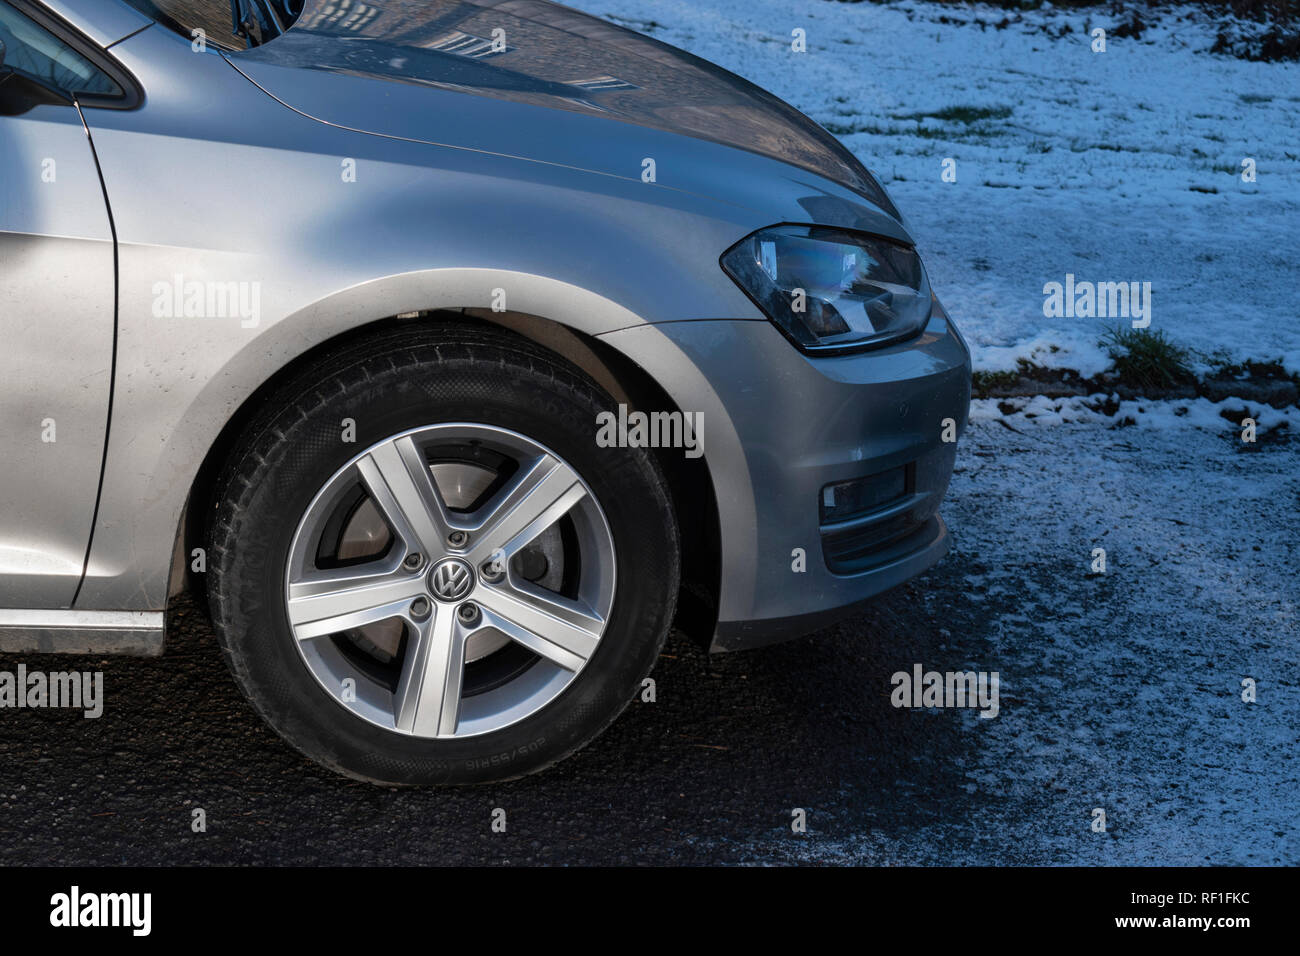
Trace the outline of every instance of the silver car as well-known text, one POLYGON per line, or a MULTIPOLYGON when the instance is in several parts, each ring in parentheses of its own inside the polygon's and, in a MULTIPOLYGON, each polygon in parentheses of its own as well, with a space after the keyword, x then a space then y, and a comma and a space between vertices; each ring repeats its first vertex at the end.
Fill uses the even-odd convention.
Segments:
POLYGON ((900 215, 876 179, 824 129, 748 82, 659 42, 543 0, 0 0, 0 409, 0 651, 161 654, 169 601, 189 589, 205 601, 233 677, 268 724, 309 757, 352 777, 396 785, 504 780, 548 766, 590 741, 640 694, 672 624, 721 653, 806 634, 934 564, 949 546, 938 514, 969 405, 970 353, 935 296, 900 215))

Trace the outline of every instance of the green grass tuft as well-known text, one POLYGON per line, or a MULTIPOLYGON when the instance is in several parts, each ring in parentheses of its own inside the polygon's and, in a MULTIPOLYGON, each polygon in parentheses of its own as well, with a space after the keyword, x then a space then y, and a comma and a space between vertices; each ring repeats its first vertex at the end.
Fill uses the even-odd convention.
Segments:
POLYGON ((1134 388, 1166 388, 1194 383, 1195 377, 1190 366, 1190 353, 1184 348, 1175 344, 1161 331, 1120 327, 1107 330, 1100 343, 1105 347, 1122 382, 1134 388))
POLYGON ((1019 381, 1019 373, 1010 371, 984 371, 976 370, 972 376, 972 390, 976 398, 987 398, 994 389, 1009 389, 1019 381))

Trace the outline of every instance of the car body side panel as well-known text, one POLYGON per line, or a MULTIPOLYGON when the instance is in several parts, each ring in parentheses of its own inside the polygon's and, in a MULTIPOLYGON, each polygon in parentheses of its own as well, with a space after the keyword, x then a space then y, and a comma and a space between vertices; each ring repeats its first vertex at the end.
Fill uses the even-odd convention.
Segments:
POLYGON ((0 377, 5 390, 0 412, 0 608, 69 608, 81 577, 97 492, 108 412, 112 355, 114 292, 112 233, 94 158, 78 111, 71 105, 41 105, 21 115, 0 118, 0 377))
POLYGON ((538 314, 592 335, 645 322, 729 315, 766 322, 714 264, 718 251, 761 224, 755 211, 629 180, 539 163, 349 132, 303 117, 262 93, 215 53, 192 54, 189 44, 159 29, 148 29, 113 50, 149 91, 144 106, 134 111, 99 111, 90 116, 120 242, 120 309, 117 381, 99 520, 78 607, 147 610, 163 608, 176 528, 197 469, 225 423, 257 388, 301 353, 349 329, 402 312, 450 307, 504 308, 538 314), (226 289, 230 294, 224 314, 186 314, 195 282, 201 290, 226 289), (186 69, 184 84, 168 75, 186 69), (343 175, 354 160, 355 182, 343 175))

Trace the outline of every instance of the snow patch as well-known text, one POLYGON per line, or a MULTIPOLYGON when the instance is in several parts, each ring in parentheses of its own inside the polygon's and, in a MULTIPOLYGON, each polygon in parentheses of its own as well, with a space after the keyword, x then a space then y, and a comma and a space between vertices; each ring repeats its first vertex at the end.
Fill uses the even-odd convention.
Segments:
POLYGON ((1126 426, 1165 430, 1191 427, 1222 434, 1239 433, 1242 429, 1242 420, 1248 416, 1256 422, 1256 435, 1261 436, 1277 429, 1296 429, 1300 424, 1300 409, 1292 407, 1280 409, 1232 397, 1216 402, 1203 398, 1184 400, 1121 400, 1117 395, 1093 394, 1088 396, 1053 398, 1041 395, 1030 397, 975 399, 971 401, 970 420, 982 422, 1000 419, 1014 426, 1047 426, 1069 424, 1090 424, 1114 427, 1126 426))

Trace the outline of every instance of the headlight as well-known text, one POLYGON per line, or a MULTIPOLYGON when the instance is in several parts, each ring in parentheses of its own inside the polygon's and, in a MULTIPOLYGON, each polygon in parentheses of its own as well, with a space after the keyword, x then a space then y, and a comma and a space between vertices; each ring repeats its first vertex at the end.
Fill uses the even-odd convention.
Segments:
POLYGON ((797 345, 808 351, 839 351, 883 346, 918 333, 930 316, 931 294, 922 264, 912 248, 891 241, 824 227, 783 225, 759 230, 727 251, 721 259, 722 268, 797 345))

